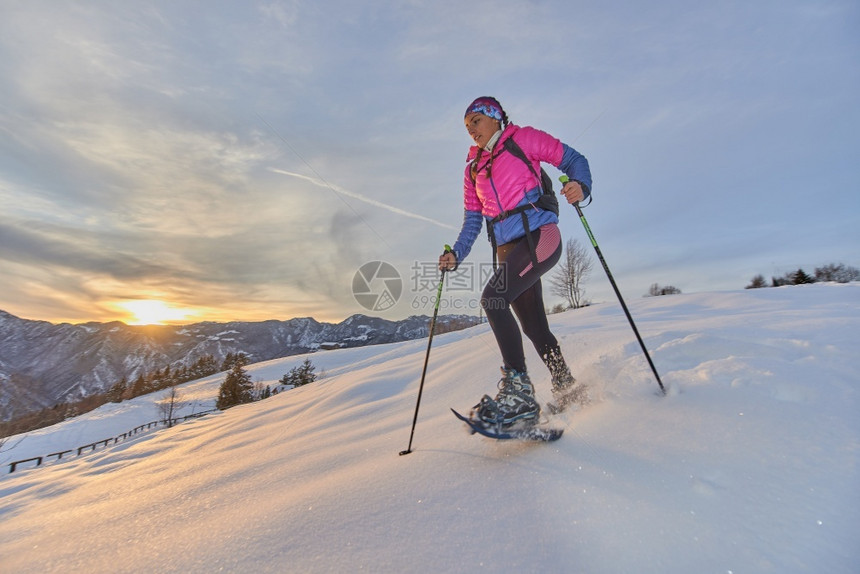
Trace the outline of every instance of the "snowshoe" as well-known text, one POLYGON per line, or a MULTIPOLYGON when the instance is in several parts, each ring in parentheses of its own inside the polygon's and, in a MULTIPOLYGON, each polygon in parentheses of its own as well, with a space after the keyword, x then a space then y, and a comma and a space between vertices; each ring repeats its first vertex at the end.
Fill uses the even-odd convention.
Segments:
POLYGON ((451 410, 456 417, 465 423, 472 434, 476 433, 495 440, 516 440, 542 442, 552 442, 561 437, 564 432, 564 428, 545 428, 535 424, 521 423, 502 428, 501 426, 495 425, 487 426, 480 421, 472 419, 461 414, 452 408, 451 410))
POLYGON ((534 388, 527 374, 502 367, 502 377, 498 384, 499 391, 494 399, 485 394, 478 404, 473 407, 470 418, 474 421, 478 421, 486 427, 506 428, 516 423, 531 421, 536 422, 540 414, 540 406, 535 397, 534 388))

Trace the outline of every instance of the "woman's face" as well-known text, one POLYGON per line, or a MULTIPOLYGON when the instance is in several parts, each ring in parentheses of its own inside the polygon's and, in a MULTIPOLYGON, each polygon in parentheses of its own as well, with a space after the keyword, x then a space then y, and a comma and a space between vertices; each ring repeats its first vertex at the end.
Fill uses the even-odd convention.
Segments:
POLYGON ((464 120, 467 131, 478 147, 483 148, 489 140, 500 128, 500 122, 485 115, 478 112, 474 112, 467 115, 464 120))

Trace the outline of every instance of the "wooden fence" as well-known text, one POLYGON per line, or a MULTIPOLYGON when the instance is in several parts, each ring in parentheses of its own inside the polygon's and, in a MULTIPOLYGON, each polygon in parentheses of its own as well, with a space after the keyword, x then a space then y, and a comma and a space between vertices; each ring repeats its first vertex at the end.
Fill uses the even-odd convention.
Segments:
POLYGON ((129 431, 113 437, 101 440, 69 450, 60 451, 42 456, 33 457, 28 459, 23 459, 9 463, 9 474, 15 472, 19 465, 36 462, 33 467, 39 467, 45 462, 53 462, 62 460, 64 456, 74 452, 76 456, 95 451, 98 447, 105 447, 111 444, 116 444, 160 425, 169 426, 183 422, 193 418, 198 418, 217 411, 219 409, 212 409, 210 410, 201 412, 174 419, 149 422, 139 426, 129 431))

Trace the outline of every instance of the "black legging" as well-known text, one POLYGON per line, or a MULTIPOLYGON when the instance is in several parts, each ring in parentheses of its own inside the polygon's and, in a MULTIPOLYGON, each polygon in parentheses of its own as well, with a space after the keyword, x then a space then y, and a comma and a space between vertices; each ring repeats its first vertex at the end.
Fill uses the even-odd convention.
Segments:
POLYGON ((532 232, 538 266, 534 267, 527 238, 521 238, 497 248, 499 264, 482 293, 481 303, 497 341, 505 367, 526 373, 522 335, 512 312, 511 307, 522 327, 522 332, 530 339, 541 358, 559 343, 550 331, 543 302, 540 278, 558 262, 562 252, 561 237, 557 225, 548 224, 532 232))

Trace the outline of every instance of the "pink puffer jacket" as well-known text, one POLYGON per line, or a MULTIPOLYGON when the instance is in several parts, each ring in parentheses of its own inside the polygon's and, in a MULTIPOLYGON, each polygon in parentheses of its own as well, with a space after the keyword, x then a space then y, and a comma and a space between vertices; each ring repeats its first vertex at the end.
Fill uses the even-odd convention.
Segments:
POLYGON ((482 150, 477 163, 477 171, 474 184, 471 176, 472 162, 478 154, 479 149, 476 145, 471 147, 464 176, 464 206, 467 211, 477 211, 489 219, 517 206, 523 199, 526 192, 540 186, 540 182, 524 162, 510 153, 505 151, 503 145, 504 140, 512 137, 532 162, 536 173, 540 173, 540 161, 558 167, 562 160, 564 152, 563 145, 560 141, 547 133, 531 127, 521 127, 510 123, 494 146, 492 154, 482 150))

